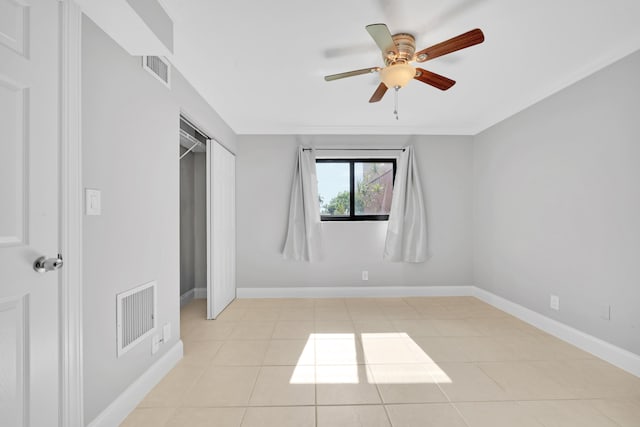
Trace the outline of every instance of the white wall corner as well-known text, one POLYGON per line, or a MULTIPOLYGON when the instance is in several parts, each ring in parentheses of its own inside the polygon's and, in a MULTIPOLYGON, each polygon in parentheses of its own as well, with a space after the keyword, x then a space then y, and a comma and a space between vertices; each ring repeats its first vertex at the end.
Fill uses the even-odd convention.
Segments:
POLYGON ((194 288, 194 299, 206 299, 207 297, 207 289, 205 288, 194 288))
POLYGON ((162 7, 157 2, 133 0, 131 2, 126 0, 76 0, 84 13, 131 55, 138 56, 144 55, 171 56, 173 48, 173 23, 162 7))
POLYGON ((183 342, 179 340, 162 356, 121 394, 104 410, 92 421, 88 425, 88 427, 113 427, 121 424, 143 399, 147 393, 153 389, 171 370, 183 357, 183 342))
POLYGON ((633 353, 555 320, 478 287, 474 287, 474 296, 483 301, 528 323, 554 336, 602 359, 640 378, 640 355, 633 353))
POLYGON ((174 44, 174 33, 173 22, 162 6, 157 0, 125 0, 129 5, 133 9, 162 44, 171 52, 173 52, 174 44))

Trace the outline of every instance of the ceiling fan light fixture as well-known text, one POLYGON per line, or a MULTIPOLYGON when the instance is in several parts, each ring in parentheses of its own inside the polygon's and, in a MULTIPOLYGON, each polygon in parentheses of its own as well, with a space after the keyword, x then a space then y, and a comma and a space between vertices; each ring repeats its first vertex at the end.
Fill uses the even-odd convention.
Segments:
POLYGON ((409 81, 413 79, 416 73, 416 69, 412 66, 406 63, 396 63, 388 66, 380 70, 381 81, 389 88, 404 87, 409 81))

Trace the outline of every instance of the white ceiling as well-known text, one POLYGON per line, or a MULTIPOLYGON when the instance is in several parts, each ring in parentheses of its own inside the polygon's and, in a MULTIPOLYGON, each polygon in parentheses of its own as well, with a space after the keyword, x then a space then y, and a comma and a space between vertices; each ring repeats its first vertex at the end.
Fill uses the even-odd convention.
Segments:
POLYGON ((170 59, 237 134, 475 134, 632 52, 640 48, 640 0, 630 0, 259 0, 160 0, 174 22, 174 54, 170 59), (456 80, 457 84, 445 93, 417 81, 411 82, 399 92, 399 121, 393 115, 393 93, 389 90, 381 102, 369 105, 368 100, 379 82, 377 73, 328 82, 323 80, 323 75, 383 65, 379 50, 365 29, 366 24, 385 22, 392 33, 407 32, 415 36, 418 50, 475 28, 483 29, 485 43, 423 63, 422 67, 456 80))

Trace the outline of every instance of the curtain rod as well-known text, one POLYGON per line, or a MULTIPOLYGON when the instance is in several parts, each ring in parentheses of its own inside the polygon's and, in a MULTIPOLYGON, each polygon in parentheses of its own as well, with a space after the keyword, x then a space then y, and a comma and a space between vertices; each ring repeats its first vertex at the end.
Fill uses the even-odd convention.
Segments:
MULTIPOLYGON (((403 151, 403 152, 407 149, 403 148, 315 148, 316 151, 403 151)), ((303 151, 308 151, 312 150, 312 148, 303 148, 303 151)))

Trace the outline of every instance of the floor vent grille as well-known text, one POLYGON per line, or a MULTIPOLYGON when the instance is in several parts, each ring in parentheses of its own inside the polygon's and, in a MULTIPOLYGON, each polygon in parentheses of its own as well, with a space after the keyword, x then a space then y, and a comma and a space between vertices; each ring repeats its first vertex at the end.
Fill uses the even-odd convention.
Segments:
POLYGON ((156 281, 145 284, 117 295, 117 325, 118 357, 128 351, 152 333, 156 325, 156 281))

